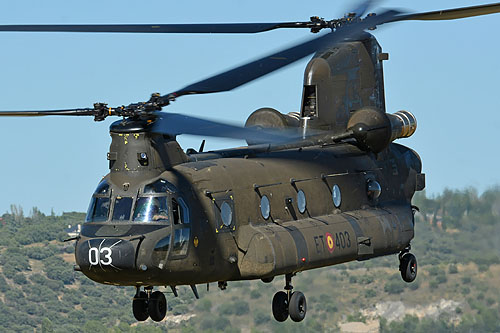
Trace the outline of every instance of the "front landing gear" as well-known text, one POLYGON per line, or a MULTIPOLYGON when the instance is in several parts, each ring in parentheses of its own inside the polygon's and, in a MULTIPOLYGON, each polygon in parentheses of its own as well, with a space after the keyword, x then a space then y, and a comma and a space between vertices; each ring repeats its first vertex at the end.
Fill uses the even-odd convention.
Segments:
POLYGON ((284 322, 289 316, 293 321, 298 322, 302 321, 305 318, 307 306, 306 305, 306 299, 303 293, 296 291, 297 292, 292 292, 293 287, 291 283, 292 274, 285 274, 285 281, 286 283, 285 288, 286 292, 282 291, 276 293, 273 298, 272 305, 272 309, 273 315, 276 320, 280 322, 284 322))
POLYGON ((159 291, 152 292, 152 287, 146 287, 144 291, 140 291, 140 287, 137 287, 137 291, 132 303, 132 307, 134 316, 138 321, 144 321, 151 317, 151 319, 158 322, 163 320, 165 317, 167 309, 167 302, 165 297, 163 293, 159 291))
POLYGON ((403 280, 408 283, 412 282, 416 279, 417 273, 417 261, 415 256, 409 252, 409 249, 407 249, 400 253, 399 257, 400 263, 399 268, 403 280))
POLYGON ((151 295, 149 299, 148 307, 148 311, 150 316, 152 320, 158 322, 162 321, 165 317, 167 309, 167 302, 165 297, 163 293, 159 291, 154 291, 151 295))
POLYGON ((148 300, 147 293, 143 291, 139 291, 139 287, 136 294, 133 299, 132 305, 134 317, 139 321, 143 321, 147 320, 149 316, 148 309, 148 300))

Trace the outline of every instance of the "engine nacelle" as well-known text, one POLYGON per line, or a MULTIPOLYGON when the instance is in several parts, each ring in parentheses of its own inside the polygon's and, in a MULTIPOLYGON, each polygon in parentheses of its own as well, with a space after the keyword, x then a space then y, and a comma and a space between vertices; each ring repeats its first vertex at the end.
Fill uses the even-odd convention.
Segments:
POLYGON ((417 123, 415 116, 409 112, 402 110, 390 115, 375 108, 369 107, 365 107, 353 113, 349 120, 347 128, 352 131, 354 137, 364 148, 373 152, 377 153, 383 150, 393 141, 399 138, 404 138, 409 137, 416 131, 417 123))
MULTIPOLYGON (((270 128, 277 129, 298 128, 300 125, 300 114, 296 112, 292 112, 287 114, 283 114, 276 110, 272 108, 265 107, 257 110, 252 113, 248 118, 245 124, 245 127, 270 128)), ((260 143, 256 141, 246 140, 249 145, 260 143)))

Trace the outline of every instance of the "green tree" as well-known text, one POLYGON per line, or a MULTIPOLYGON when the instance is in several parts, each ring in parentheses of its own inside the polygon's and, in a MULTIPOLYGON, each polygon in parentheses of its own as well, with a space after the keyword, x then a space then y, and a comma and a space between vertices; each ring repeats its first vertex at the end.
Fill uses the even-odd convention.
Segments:
POLYGON ((43 318, 41 327, 42 329, 42 333, 52 333, 54 332, 54 328, 52 322, 47 318, 43 318))

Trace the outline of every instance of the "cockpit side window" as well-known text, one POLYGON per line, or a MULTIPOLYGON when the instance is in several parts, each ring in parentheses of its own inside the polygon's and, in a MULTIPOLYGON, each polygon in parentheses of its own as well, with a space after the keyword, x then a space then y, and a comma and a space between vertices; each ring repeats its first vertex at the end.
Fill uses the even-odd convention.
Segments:
POLYGON ((189 209, 187 205, 183 199, 181 198, 183 197, 178 197, 178 201, 180 208, 179 213, 180 211, 180 219, 183 224, 189 224, 190 222, 190 218, 189 209))
POLYGON ((110 201, 109 197, 93 197, 90 204, 87 214, 86 218, 86 222, 98 222, 107 221, 109 213, 110 201))
POLYGON ((155 197, 138 197, 135 208, 133 217, 133 221, 140 222, 169 222, 169 215, 167 201, 167 196, 155 197))
POLYGON ((123 221, 128 221, 130 218, 133 199, 130 197, 116 197, 114 205, 113 216, 112 220, 123 221))
POLYGON ((174 225, 178 225, 180 222, 181 224, 179 210, 179 206, 176 199, 174 198, 172 198, 172 213, 174 225))
POLYGON ((86 222, 102 222, 107 220, 109 215, 110 207, 110 196, 111 192, 110 187, 107 181, 103 179, 98 185, 91 200, 87 213, 86 222))
POLYGON ((109 195, 110 189, 108 182, 106 180, 102 180, 98 185, 94 193, 97 195, 109 195))
POLYGON ((187 254, 190 236, 190 228, 179 228, 174 230, 174 240, 171 254, 173 257, 178 256, 184 256, 187 254))
POLYGON ((180 197, 171 197, 171 205, 173 224, 173 242, 170 255, 171 259, 179 259, 186 256, 187 254, 190 242, 189 242, 191 234, 189 214, 189 209, 185 201, 180 197))
POLYGON ((190 224, 189 210, 187 205, 184 200, 180 197, 176 198, 172 198, 172 210, 173 220, 175 225, 180 224, 190 224))

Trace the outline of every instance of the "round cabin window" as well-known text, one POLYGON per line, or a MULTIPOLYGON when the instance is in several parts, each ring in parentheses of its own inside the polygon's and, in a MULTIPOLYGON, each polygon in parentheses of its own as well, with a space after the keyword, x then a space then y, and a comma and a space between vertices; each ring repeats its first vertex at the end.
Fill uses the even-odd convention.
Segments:
POLYGON ((222 206, 221 207, 221 215, 222 221, 225 226, 230 226, 232 222, 232 211, 231 207, 227 202, 223 202, 222 206))
POLYGON ((269 218, 270 214, 270 203, 268 197, 264 195, 265 196, 262 196, 260 204, 260 208, 262 217, 267 220, 269 218))
POLYGON ((372 179, 367 182, 367 192, 368 198, 372 200, 376 199, 380 196, 381 192, 381 187, 379 183, 375 180, 372 180, 372 179))
POLYGON ((306 208, 306 198, 305 194, 302 190, 299 190, 298 194, 297 192, 297 203, 299 212, 302 214, 305 212, 306 208))
POLYGON ((339 187, 336 183, 332 188, 332 199, 335 206, 337 209, 341 204, 341 192, 339 187))

